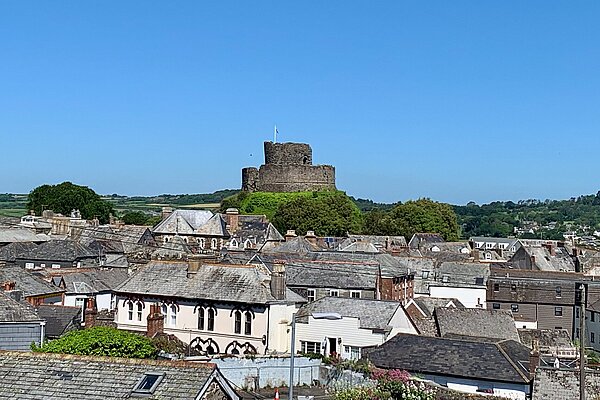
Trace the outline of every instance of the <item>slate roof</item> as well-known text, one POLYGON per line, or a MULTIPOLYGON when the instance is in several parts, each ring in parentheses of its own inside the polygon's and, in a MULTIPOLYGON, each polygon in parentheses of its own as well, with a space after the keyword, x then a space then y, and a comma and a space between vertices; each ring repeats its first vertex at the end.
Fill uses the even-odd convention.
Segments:
POLYGON ((312 287, 350 289, 360 289, 375 290, 378 273, 378 268, 377 264, 363 264, 347 263, 325 262, 293 261, 290 263, 286 263, 286 283, 288 286, 303 287, 312 287))
POLYGON ((268 241, 284 241, 285 239, 281 234, 267 219, 265 215, 238 215, 238 226, 230 236, 237 238, 238 242, 243 242, 248 239, 252 241, 256 244, 268 241))
POLYGON ((196 229, 195 234, 207 236, 224 237, 229 237, 229 233, 226 228, 226 222, 220 214, 214 214, 208 221, 196 229))
POLYGON ((0 323, 7 322, 33 322, 42 320, 29 305, 16 301, 3 292, 0 292, 0 323))
POLYGON ((535 247, 523 246, 524 250, 530 257, 535 256, 535 266, 542 271, 552 271, 575 272, 575 264, 570 254, 564 248, 558 247, 555 248, 555 254, 553 257, 546 247, 535 247))
POLYGON ((348 238, 341 243, 340 242, 340 246, 344 246, 347 241, 366 241, 371 243, 378 248, 383 249, 389 249, 399 247, 407 247, 407 243, 404 236, 395 236, 373 235, 348 235, 348 238))
POLYGON ((30 242, 14 242, 0 248, 0 260, 5 261, 14 262, 18 258, 26 256, 30 252, 38 246, 36 243, 30 242))
POLYGON ((28 260, 55 261, 67 261, 72 262, 78 260, 98 257, 98 253, 93 251, 88 247, 72 240, 67 239, 65 240, 53 240, 41 244, 26 254, 19 256, 19 259, 28 260))
POLYGON ((528 371, 529 349, 519 343, 512 341, 503 341, 494 343, 403 334, 400 333, 381 345, 368 351, 366 357, 373 362, 376 367, 390 369, 403 369, 412 373, 429 374, 515 383, 529 383, 528 371))
POLYGON ((46 321, 45 332, 46 336, 52 338, 60 337, 63 334, 69 331, 80 327, 81 315, 81 307, 73 307, 57 305, 43 304, 37 306, 36 311, 38 316, 42 319, 46 321))
POLYGON ((329 312, 338 313, 344 317, 353 317, 359 319, 361 328, 379 330, 388 330, 392 328, 389 325, 390 320, 401 306, 400 302, 337 297, 327 297, 307 304, 302 307, 298 313, 298 315, 313 313, 329 312))
POLYGON ((446 242, 441 235, 437 233, 415 233, 409 241, 408 246, 413 249, 417 249, 422 245, 426 243, 441 243, 446 242))
POLYGON ((92 268, 88 269, 69 269, 51 270, 47 272, 47 276, 57 278, 61 276, 66 286, 66 294, 88 293, 86 294, 111 291, 115 289, 129 278, 128 270, 121 268, 109 269, 92 268))
POLYGON ((210 220, 214 213, 204 210, 190 210, 176 209, 171 214, 152 229, 152 232, 156 234, 161 234, 192 233, 210 220))
POLYGON ((521 342, 511 311, 499 310, 443 308, 435 308, 435 317, 439 331, 440 336, 455 335, 511 340, 521 342))
POLYGON ((489 264, 485 263, 457 262, 444 262, 439 265, 437 269, 439 277, 435 283, 435 285, 449 286, 479 286, 477 287, 486 286, 488 278, 490 274, 490 269, 489 264), (483 283, 479 284, 477 282, 477 278, 483 278, 483 283), (445 275, 447 278, 445 283, 444 279, 445 275))
POLYGON ((45 242, 50 240, 50 236, 43 234, 38 234, 30 229, 24 228, 0 228, 0 243, 28 242, 45 242))
POLYGON ((321 250, 319 246, 310 242, 301 236, 291 239, 287 240, 279 245, 272 248, 268 249, 267 253, 288 253, 294 255, 305 254, 316 251, 321 250))
POLYGON ((565 329, 518 329, 520 340, 523 344, 532 349, 535 341, 536 341, 539 348, 568 347, 572 347, 573 345, 570 338, 569 331, 565 329))
POLYGON ((17 290, 23 291, 24 298, 25 297, 39 296, 59 294, 65 291, 52 284, 47 282, 38 275, 30 273, 21 267, 14 265, 6 265, 4 266, 0 266, 0 282, 15 282, 17 290))
MULTIPOLYGON (((579 398, 580 389, 579 370, 571 370, 548 368, 537 368, 533 384, 532 400, 558 400, 575 399, 579 398)), ((597 399, 600 392, 600 373, 594 370, 586 370, 586 398, 591 399, 597 399)))
POLYGON ((451 307, 455 308, 464 309, 464 305, 457 299, 453 298, 443 298, 422 296, 421 297, 413 298, 412 301, 425 313, 427 317, 432 317, 436 308, 442 308, 451 307))
POLYGON ((117 288, 117 292, 146 295, 154 295, 192 299, 204 299, 218 301, 255 304, 265 304, 275 300, 271 293, 267 275, 260 273, 256 267, 243 265, 201 265, 197 273, 188 275, 188 263, 154 261, 141 268, 128 280, 117 288))
POLYGON ((340 245, 339 251, 346 252, 351 252, 372 253, 380 253, 379 249, 373 244, 369 242, 365 241, 356 241, 346 245, 340 245))
POLYGON ((152 395, 142 397, 148 399, 190 400, 198 398, 199 393, 211 375, 218 372, 213 364, 148 360, 77 356, 42 353, 8 352, 0 352, 0 398, 39 399, 76 399, 97 400, 135 398, 131 392, 144 375, 144 373, 155 372, 164 373, 164 377, 152 395))

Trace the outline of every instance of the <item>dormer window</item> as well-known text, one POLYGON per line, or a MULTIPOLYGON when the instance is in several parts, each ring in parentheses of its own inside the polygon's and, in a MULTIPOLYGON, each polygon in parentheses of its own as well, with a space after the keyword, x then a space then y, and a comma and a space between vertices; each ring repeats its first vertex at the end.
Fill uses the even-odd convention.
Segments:
POLYGON ((215 238, 214 237, 211 241, 211 249, 215 250, 216 248, 217 250, 217 239, 215 238))
POLYGON ((248 238, 244 243, 244 248, 247 249, 251 249, 252 247, 252 243, 248 238))
POLYGON ((153 394, 157 387, 165 376, 165 373, 145 373, 136 384, 131 394, 138 395, 149 395, 153 394))
POLYGON ((230 244, 231 247, 234 248, 238 248, 239 245, 236 239, 233 239, 230 244))

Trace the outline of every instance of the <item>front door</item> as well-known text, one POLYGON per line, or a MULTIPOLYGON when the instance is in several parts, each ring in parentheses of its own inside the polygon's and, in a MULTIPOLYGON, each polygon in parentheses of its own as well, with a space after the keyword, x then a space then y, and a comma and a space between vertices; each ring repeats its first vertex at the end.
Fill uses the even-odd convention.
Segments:
POLYGON ((337 338, 328 338, 329 356, 339 353, 337 351, 337 338))

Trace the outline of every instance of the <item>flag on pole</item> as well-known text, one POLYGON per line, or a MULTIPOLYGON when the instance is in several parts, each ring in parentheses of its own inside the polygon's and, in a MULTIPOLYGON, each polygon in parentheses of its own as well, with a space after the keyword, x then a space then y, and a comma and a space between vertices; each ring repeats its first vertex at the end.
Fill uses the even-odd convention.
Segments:
POLYGON ((277 134, 279 133, 277 128, 275 124, 274 129, 274 143, 278 142, 277 141, 277 134))

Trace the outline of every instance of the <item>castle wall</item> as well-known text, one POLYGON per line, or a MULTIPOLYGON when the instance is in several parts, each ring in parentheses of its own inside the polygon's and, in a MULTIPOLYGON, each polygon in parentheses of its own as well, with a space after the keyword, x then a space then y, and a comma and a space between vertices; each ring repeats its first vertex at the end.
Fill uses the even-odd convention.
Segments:
POLYGON ((267 165, 271 164, 306 165, 312 165, 312 151, 310 145, 302 143, 275 143, 266 141, 264 144, 265 164, 267 165))
POLYGON ((335 167, 326 165, 311 166, 313 165, 262 165, 259 170, 259 179, 255 190, 266 192, 285 192, 314 191, 331 189, 335 190, 335 167))
POLYGON ((335 190, 335 167, 328 165, 312 165, 312 151, 310 145, 301 143, 280 143, 264 142, 265 162, 259 169, 252 167, 242 168, 242 190, 250 192, 260 191, 267 192, 293 192, 306 191, 335 190))

